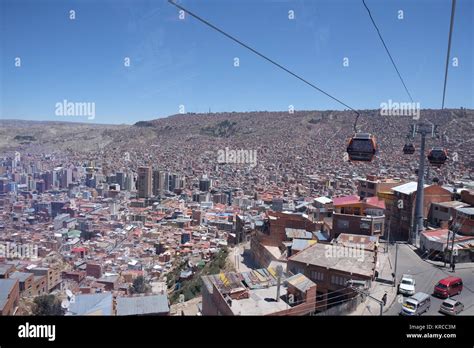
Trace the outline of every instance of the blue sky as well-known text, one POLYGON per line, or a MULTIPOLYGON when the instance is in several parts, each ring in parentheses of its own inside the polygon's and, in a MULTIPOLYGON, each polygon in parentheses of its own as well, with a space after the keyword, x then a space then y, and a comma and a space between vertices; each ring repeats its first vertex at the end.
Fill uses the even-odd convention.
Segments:
MULTIPOLYGON (((1 94, 0 117, 11 119, 50 120, 107 123, 129 123, 177 114, 182 104, 187 112, 275 110, 286 110, 293 104, 296 110, 321 109, 343 109, 343 107, 189 16, 182 20, 178 19, 178 9, 163 0, 0 0, 1 24, 1 94), (95 102, 96 116, 92 122, 87 117, 55 115, 55 105, 65 99, 72 102, 95 102), (69 10, 76 11, 76 20, 69 20, 69 10), (21 57, 21 67, 15 67, 15 57, 21 57), (130 58, 131 67, 124 67, 125 56, 130 58), (234 67, 234 57, 240 58, 240 67, 234 67)), ((409 100, 360 0, 182 0, 178 2, 356 109, 372 109, 389 100, 405 102, 409 100), (294 10, 295 20, 288 20, 289 10, 294 10), (342 66, 344 57, 349 58, 349 67, 342 66)), ((451 4, 451 0, 366 0, 415 102, 420 102, 422 108, 440 108, 451 4), (398 20, 398 10, 404 10, 404 20, 398 20)), ((459 67, 450 67, 445 107, 474 107, 473 66, 473 43, 474 1, 458 0, 451 55, 459 59, 459 67)))

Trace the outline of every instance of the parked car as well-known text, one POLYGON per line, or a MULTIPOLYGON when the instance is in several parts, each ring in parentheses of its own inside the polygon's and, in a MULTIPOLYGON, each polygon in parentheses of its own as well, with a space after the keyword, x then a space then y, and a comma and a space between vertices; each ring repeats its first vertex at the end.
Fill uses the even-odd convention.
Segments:
POLYGON ((420 315, 429 310, 431 302, 431 296, 425 293, 419 292, 414 295, 410 297, 405 300, 402 306, 401 315, 407 315, 409 316, 420 315))
POLYGON ((463 283, 461 278, 457 277, 450 276, 441 280, 435 285, 433 294, 438 297, 447 298, 461 293, 463 288, 463 283))
POLYGON ((415 281, 412 275, 404 274, 402 277, 398 286, 398 293, 405 295, 409 295, 410 296, 415 294, 415 281))
POLYGON ((450 315, 456 315, 460 313, 460 312, 464 310, 464 305, 459 301, 451 299, 447 299, 442 302, 442 303, 440 307, 439 312, 450 315))

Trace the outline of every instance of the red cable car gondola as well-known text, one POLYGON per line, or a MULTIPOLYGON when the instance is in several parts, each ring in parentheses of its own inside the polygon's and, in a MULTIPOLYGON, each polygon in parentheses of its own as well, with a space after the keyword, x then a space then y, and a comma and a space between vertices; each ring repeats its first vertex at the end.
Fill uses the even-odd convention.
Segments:
POLYGON ((403 153, 406 154, 410 154, 410 155, 415 153, 415 148, 413 144, 411 143, 407 143, 409 144, 405 144, 403 148, 403 153))
POLYGON ((444 148, 440 147, 435 147, 433 148, 432 148, 428 155, 428 159, 431 165, 437 166, 441 166, 442 165, 446 162, 447 158, 447 152, 444 148))
POLYGON ((374 136, 368 133, 356 133, 354 137, 351 138, 347 147, 347 152, 349 156, 349 160, 354 161, 363 161, 368 162, 372 161, 374 157, 377 150, 376 140, 374 136))

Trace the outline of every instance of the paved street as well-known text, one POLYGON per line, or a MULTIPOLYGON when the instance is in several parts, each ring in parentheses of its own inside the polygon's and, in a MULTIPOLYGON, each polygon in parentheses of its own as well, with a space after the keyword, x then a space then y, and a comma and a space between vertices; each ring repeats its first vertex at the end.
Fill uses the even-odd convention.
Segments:
MULTIPOLYGON (((396 290, 388 281, 392 280, 393 265, 393 261, 390 260, 391 254, 387 253, 381 251, 378 255, 377 269, 379 273, 378 276, 380 280, 372 282, 371 288, 368 291, 371 297, 366 299, 365 301, 358 306, 356 310, 349 314, 352 315, 380 315, 380 304, 374 299, 381 300, 386 292, 387 296, 387 307, 396 299, 396 290)), ((388 308, 384 306, 383 311, 387 311, 388 308)))
MULTIPOLYGON (((464 287, 461 294, 452 298, 458 299, 465 305, 465 309, 460 315, 474 315, 474 264, 457 264, 455 273, 451 272, 449 267, 444 268, 442 262, 435 262, 428 260, 424 260, 417 255, 413 247, 408 244, 399 244, 398 251, 397 278, 399 281, 402 274, 410 274, 414 276, 416 283, 416 292, 424 292, 431 295, 436 283, 443 278, 454 275, 462 278, 464 283, 464 287)), ((403 299, 402 295, 396 295, 395 288, 388 284, 380 282, 375 282, 369 293, 374 297, 380 300, 384 293, 388 293, 387 307, 385 307, 383 315, 399 315, 403 299)), ((229 255, 229 259, 235 267, 237 271, 246 271, 255 266, 251 262, 248 249, 249 244, 231 248, 229 255)), ((380 272, 380 277, 387 280, 391 279, 391 273, 395 264, 395 245, 391 245, 389 251, 389 259, 385 253, 380 253, 378 268, 380 272)), ((358 307, 351 315, 379 315, 379 306, 375 301, 367 300, 358 307)), ((438 312, 440 305, 443 300, 433 296, 431 296, 431 304, 430 309, 423 315, 444 315, 438 312)))
MULTIPOLYGON (((422 260, 416 253, 411 245, 405 244, 399 244, 398 254, 397 279, 399 280, 402 274, 406 273, 414 276, 416 283, 416 292, 424 292, 428 294, 432 294, 434 286, 439 280, 448 276, 458 276, 462 278, 464 283, 464 288, 461 294, 452 298, 459 299, 465 306, 465 310, 460 315, 474 315, 474 264, 457 264, 455 273, 451 272, 449 268, 442 267, 443 263, 422 260)), ((431 296, 431 308, 423 315, 443 315, 437 312, 443 300, 436 297, 431 296)), ((387 315, 398 315, 401 309, 401 294, 400 297, 396 299, 390 307, 384 314, 387 315)), ((395 245, 392 245, 390 251, 392 255, 392 260, 395 260, 395 245)))
POLYGON ((250 242, 247 242, 234 247, 229 248, 229 252, 228 259, 234 267, 236 272, 245 272, 255 268, 257 268, 253 261, 251 260, 250 251, 250 242))

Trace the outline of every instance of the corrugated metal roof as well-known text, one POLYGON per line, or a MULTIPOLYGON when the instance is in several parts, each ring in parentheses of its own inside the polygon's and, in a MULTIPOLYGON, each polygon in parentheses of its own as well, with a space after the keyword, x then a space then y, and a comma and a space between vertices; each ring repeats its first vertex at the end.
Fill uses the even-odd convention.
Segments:
POLYGON ((33 273, 29 273, 16 271, 12 273, 9 276, 10 279, 17 279, 21 282, 23 282, 29 278, 29 277, 33 276, 33 273))
POLYGON ((456 210, 465 214, 470 215, 474 215, 474 207, 466 207, 464 208, 457 208, 456 210))
POLYGON ((329 239, 329 236, 325 233, 320 231, 316 231, 315 233, 318 240, 321 241, 325 241, 329 239))
MULTIPOLYGON (((392 190, 396 192, 399 192, 403 194, 409 194, 413 193, 417 191, 417 182, 410 182, 408 183, 394 187, 392 187, 392 190)), ((425 188, 430 186, 425 184, 424 187, 425 188)))
POLYGON ((303 229, 285 228, 286 237, 289 238, 309 239, 312 239, 313 236, 312 233, 307 231, 303 229))
POLYGON ((433 202, 430 204, 438 205, 443 207, 447 207, 449 208, 454 207, 452 208, 466 207, 470 205, 468 204, 463 202, 457 201, 449 201, 445 202, 433 202))
POLYGON ((315 283, 302 274, 300 273, 299 273, 291 277, 286 280, 286 283, 290 284, 299 290, 304 293, 305 292, 312 287, 316 285, 315 283))
POLYGON ((349 195, 351 196, 337 197, 333 199, 334 206, 357 203, 360 201, 360 197, 356 195, 349 195))
POLYGON ((292 250, 300 251, 313 244, 317 242, 316 240, 302 239, 293 239, 292 248, 292 250))
POLYGON ((0 301, 3 300, 7 300, 10 292, 16 283, 18 281, 15 279, 0 279, 0 301))
POLYGON ((324 196, 323 197, 319 197, 314 199, 316 201, 322 204, 328 204, 332 202, 333 201, 329 198, 324 196))
POLYGON ((374 270, 374 265, 375 253, 371 251, 367 251, 360 248, 340 247, 342 246, 327 244, 317 243, 309 247, 290 257, 288 260, 308 265, 313 265, 330 269, 343 271, 349 273, 353 273, 357 275, 373 276, 374 270), (328 257, 328 253, 329 253, 335 257, 328 257))
POLYGON ((5 273, 13 268, 13 265, 7 264, 0 264, 0 274, 5 274, 5 273))
POLYGON ((125 297, 117 297, 117 315, 143 315, 152 314, 169 313, 169 307, 167 295, 158 294, 156 295, 143 296, 125 297))
POLYGON ((263 269, 259 269, 246 272, 242 272, 241 274, 246 283, 249 289, 253 289, 266 288, 270 286, 276 285, 276 280, 274 276, 266 269, 261 268, 263 269))
POLYGON ((80 294, 75 296, 75 302, 70 303, 67 315, 112 315, 113 301, 111 293, 97 293, 95 294, 80 294))

